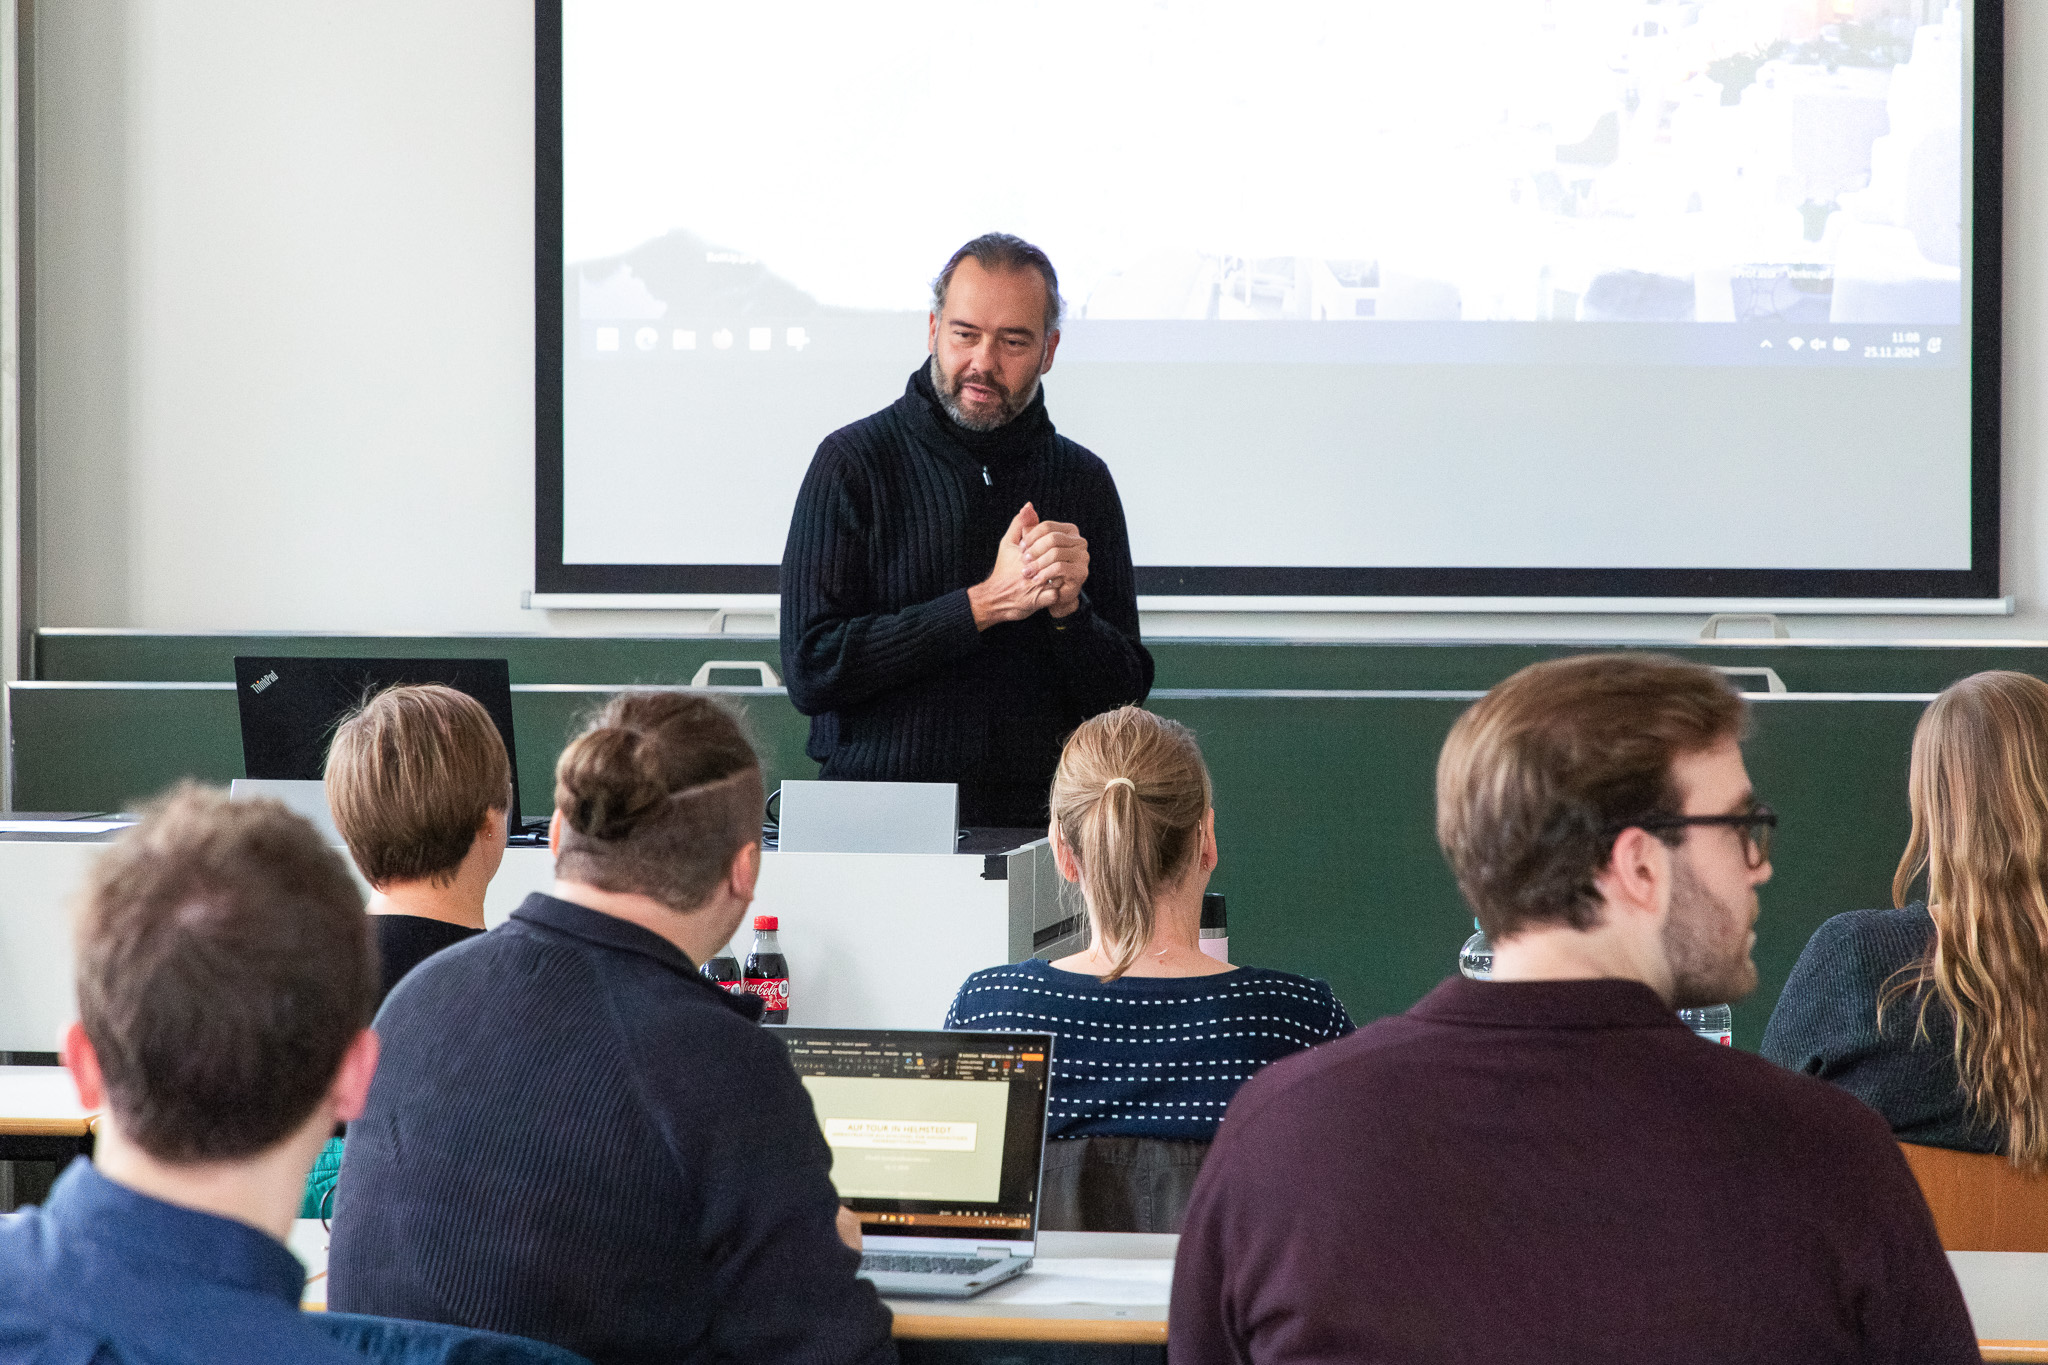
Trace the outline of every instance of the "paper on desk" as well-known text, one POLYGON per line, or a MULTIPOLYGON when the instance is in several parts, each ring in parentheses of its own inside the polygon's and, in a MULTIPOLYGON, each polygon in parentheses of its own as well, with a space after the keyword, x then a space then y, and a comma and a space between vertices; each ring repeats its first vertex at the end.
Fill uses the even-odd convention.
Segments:
POLYGON ((1078 1304, 1152 1306, 1164 1307, 1169 1300, 1173 1261, 1165 1259, 1113 1258, 1038 1258, 1024 1275, 993 1292, 1002 1302, 1018 1304, 1078 1304))

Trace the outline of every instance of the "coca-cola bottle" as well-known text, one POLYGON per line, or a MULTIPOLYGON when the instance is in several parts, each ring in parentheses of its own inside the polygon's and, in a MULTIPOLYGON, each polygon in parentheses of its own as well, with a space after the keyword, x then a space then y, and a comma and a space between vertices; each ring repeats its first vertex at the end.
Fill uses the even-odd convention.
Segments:
POLYGON ((745 992, 740 963, 730 951, 722 951, 705 961, 700 968, 700 973, 708 980, 718 985, 730 993, 740 994, 745 992))
POLYGON ((784 1024, 788 1017, 789 983, 786 961, 779 947, 777 916, 759 915, 753 918, 755 937, 744 964, 744 989, 762 1000, 764 1006, 763 1023, 784 1024))

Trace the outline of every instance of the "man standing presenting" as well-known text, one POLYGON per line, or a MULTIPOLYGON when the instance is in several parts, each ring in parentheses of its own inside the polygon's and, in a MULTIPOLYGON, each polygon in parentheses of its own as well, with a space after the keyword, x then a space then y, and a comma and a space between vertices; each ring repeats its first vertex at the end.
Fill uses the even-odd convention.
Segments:
POLYGON ((1671 1011, 1741 999, 1758 983, 1750 955, 1774 816, 1754 800, 1738 745, 1744 704, 1713 671, 1660 656, 1610 653, 1533 665, 1495 688, 1454 725, 1437 768, 1437 832, 1454 872, 1494 945, 1493 980, 1449 979, 1409 1011, 1270 1066, 1239 1090, 1200 1174, 1184 1227, 1172 1289, 1169 1354, 1175 1365, 1333 1361, 1461 1362, 1499 1357, 1535 1365, 1758 1361, 1973 1362, 1980 1358, 1964 1302, 1916 1183, 1884 1121, 1841 1090, 1694 1036, 1671 1011))
POLYGON ((1146 698, 1154 666, 1140 639, 1129 543, 1115 484, 1101 459, 1053 430, 1040 383, 1057 351, 1061 305, 1054 268, 1041 250, 1011 235, 990 233, 960 247, 935 282, 928 338, 930 355, 892 405, 825 438, 799 491, 782 565, 781 649, 790 698, 813 721, 808 750, 828 779, 957 782, 963 823, 987 826, 1043 826, 1050 781, 1064 736, 1089 716, 1146 698))

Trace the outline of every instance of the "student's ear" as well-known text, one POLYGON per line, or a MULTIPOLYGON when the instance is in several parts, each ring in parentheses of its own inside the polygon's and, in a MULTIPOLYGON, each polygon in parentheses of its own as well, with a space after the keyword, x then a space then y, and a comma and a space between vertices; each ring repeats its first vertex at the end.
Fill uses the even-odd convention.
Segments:
POLYGON ((752 840, 740 846, 728 871, 728 886, 733 895, 745 903, 751 903, 755 895, 761 863, 762 849, 758 840, 752 840))
POLYGON ((80 1021, 73 1020, 64 1028, 60 1043, 60 1058, 71 1074, 82 1108, 97 1111, 105 1108, 105 1088, 96 1053, 80 1021))
POLYGON ((547 843, 551 857, 558 857, 561 831, 563 822, 561 813, 558 809, 551 814, 548 829, 547 843))
POLYGON ((1215 812, 1212 806, 1204 815, 1201 836, 1201 847, 1199 857, 1200 870, 1204 873, 1213 872, 1220 860, 1215 829, 1215 812))
POLYGON ((1065 843, 1056 821, 1049 826, 1049 838, 1055 858, 1056 865, 1063 879, 1069 882, 1079 883, 1081 873, 1080 867, 1070 848, 1065 843))
POLYGON ((1626 914, 1635 913, 1660 917, 1668 905, 1671 876, 1671 849, 1654 835, 1639 828, 1630 827, 1616 837, 1609 863, 1595 875, 1594 883, 1610 911, 1626 914))
POLYGON ((379 1053, 379 1041, 373 1029, 365 1028, 359 1032, 346 1051, 329 1091, 329 1097, 335 1117, 342 1122, 354 1121, 364 1112, 379 1053))
POLYGON ((478 842, 494 841, 503 844, 509 832, 508 817, 508 808, 494 807, 487 810, 476 837, 478 842))

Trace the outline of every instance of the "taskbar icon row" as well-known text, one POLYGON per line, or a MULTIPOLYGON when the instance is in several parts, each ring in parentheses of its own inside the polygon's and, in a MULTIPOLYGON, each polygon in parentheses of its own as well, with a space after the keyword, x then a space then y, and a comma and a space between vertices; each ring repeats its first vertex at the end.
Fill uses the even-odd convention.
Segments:
POLYGON ((603 353, 616 353, 629 349, 647 353, 663 350, 690 352, 703 348, 721 351, 737 349, 760 352, 778 349, 778 331, 781 348, 802 352, 811 342, 807 329, 801 326, 784 327, 754 326, 739 330, 723 327, 701 332, 694 328, 662 328, 646 325, 631 329, 618 326, 597 326, 590 332, 593 350, 603 353))

